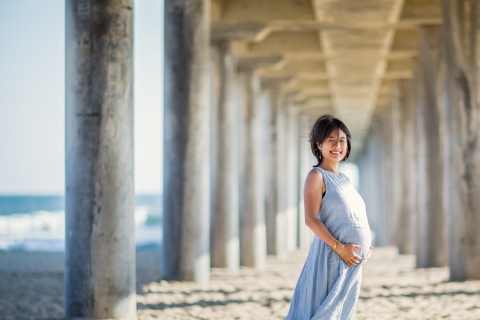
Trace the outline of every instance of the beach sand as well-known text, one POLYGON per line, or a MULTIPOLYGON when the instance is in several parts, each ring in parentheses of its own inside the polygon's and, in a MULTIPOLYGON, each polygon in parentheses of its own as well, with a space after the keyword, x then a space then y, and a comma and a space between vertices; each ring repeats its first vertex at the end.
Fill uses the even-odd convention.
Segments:
MULTIPOLYGON (((263 272, 243 267, 236 273, 221 269, 212 269, 210 286, 202 287, 192 283, 158 280, 159 256, 157 251, 146 250, 137 252, 137 293, 138 310, 137 314, 139 319, 283 319, 287 312, 294 287, 306 257, 306 252, 295 252, 281 259, 269 256, 267 267, 263 272)), ((375 248, 369 262, 364 266, 362 290, 356 310, 356 320, 367 319, 480 319, 480 280, 460 282, 448 282, 448 268, 414 269, 415 257, 411 255, 398 255, 395 248, 387 248, 375 248)), ((63 315, 63 254, 49 253, 0 252, 0 319, 61 319, 63 315)))

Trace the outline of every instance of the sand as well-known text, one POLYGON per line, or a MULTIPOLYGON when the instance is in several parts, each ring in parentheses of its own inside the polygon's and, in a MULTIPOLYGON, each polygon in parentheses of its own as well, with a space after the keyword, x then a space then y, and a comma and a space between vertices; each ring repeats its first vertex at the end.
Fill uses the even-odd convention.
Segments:
MULTIPOLYGON (((246 267, 235 273, 220 269, 212 269, 211 284, 206 288, 188 282, 156 281, 159 259, 157 251, 139 251, 138 256, 137 273, 139 278, 137 289, 138 319, 283 319, 287 312, 294 287, 306 257, 306 252, 293 253, 282 259, 269 256, 266 271, 257 271, 246 267)), ((448 282, 448 268, 414 269, 415 257, 410 255, 398 255, 395 248, 387 248, 375 248, 371 259, 364 267, 364 274, 361 294, 356 311, 356 320, 365 319, 480 319, 480 280, 460 282, 448 282)), ((63 254, 53 254, 14 252, 0 252, 0 319, 61 319, 63 315, 63 254)))

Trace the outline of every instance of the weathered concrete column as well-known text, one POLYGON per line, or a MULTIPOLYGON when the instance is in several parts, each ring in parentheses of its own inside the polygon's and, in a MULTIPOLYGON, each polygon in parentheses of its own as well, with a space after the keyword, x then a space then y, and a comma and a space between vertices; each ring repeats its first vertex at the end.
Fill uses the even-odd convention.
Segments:
POLYGON ((445 163, 444 111, 443 102, 443 79, 441 69, 443 60, 442 35, 442 30, 440 26, 423 26, 419 29, 419 60, 417 73, 418 103, 418 135, 417 139, 418 163, 417 173, 419 202, 418 204, 417 267, 441 267, 446 265, 446 230, 445 219, 446 215, 445 204, 445 181, 444 177, 445 163))
POLYGON ((65 137, 66 183, 65 196, 66 204, 65 311, 66 317, 136 319, 134 215, 133 159, 133 0, 96 2, 83 0, 65 2, 66 25, 65 30, 65 137))
POLYGON ((298 167, 299 133, 299 111, 294 108, 290 103, 287 108, 287 135, 286 140, 287 144, 286 149, 286 157, 287 163, 283 168, 287 175, 287 197, 288 201, 287 214, 287 250, 291 252, 297 248, 298 207, 298 179, 299 171, 298 167))
POLYGON ((310 123, 312 122, 308 114, 300 114, 300 134, 298 138, 299 142, 299 154, 298 197, 298 244, 300 249, 308 249, 313 239, 313 233, 310 228, 307 227, 305 223, 305 211, 303 197, 303 191, 305 180, 309 172, 316 163, 311 151, 309 139, 312 124, 310 123))
POLYGON ((253 267, 260 269, 264 268, 266 264, 266 237, 265 214, 265 192, 264 187, 262 139, 261 135, 262 131, 261 125, 262 121, 260 109, 262 105, 259 101, 260 97, 260 82, 258 74, 254 71, 250 70, 241 71, 241 79, 244 86, 245 93, 244 118, 244 128, 245 140, 244 155, 245 175, 243 187, 244 203, 241 215, 240 240, 240 263, 243 265, 253 267))
POLYGON ((401 172, 397 169, 401 166, 400 155, 400 134, 398 108, 398 92, 396 97, 392 97, 392 101, 389 106, 386 106, 382 113, 382 133, 383 159, 384 169, 382 179, 382 187, 385 192, 384 212, 387 217, 387 223, 390 239, 390 244, 398 246, 400 241, 399 240, 400 235, 398 233, 400 226, 398 225, 400 213, 401 189, 401 172))
POLYGON ((480 5, 479 1, 456 0, 443 0, 442 5, 445 48, 445 95, 447 150, 446 178, 447 184, 447 216, 448 244, 448 258, 450 270, 450 279, 454 281, 469 279, 480 279, 480 144, 480 137, 479 116, 480 106, 478 98, 479 89, 478 76, 480 59, 478 58, 479 44, 479 33, 480 5))
POLYGON ((218 56, 217 67, 219 72, 218 77, 218 100, 216 104, 215 121, 219 132, 212 138, 216 139, 216 176, 213 219, 212 242, 212 267, 226 267, 232 270, 238 270, 239 266, 239 177, 239 147, 239 122, 240 114, 237 102, 237 78, 236 61, 233 48, 233 43, 229 41, 221 41, 213 43, 218 56))
POLYGON ((167 279, 189 280, 202 284, 208 284, 210 269, 209 238, 210 181, 209 176, 210 142, 210 101, 209 97, 210 37, 210 0, 165 0, 165 27, 164 134, 163 241, 162 276, 167 279))
POLYGON ((416 208, 415 187, 416 181, 415 150, 414 145, 416 122, 416 106, 410 100, 411 80, 398 80, 398 101, 396 105, 398 109, 400 129, 399 133, 400 145, 394 145, 394 148, 399 148, 399 152, 397 160, 397 164, 394 169, 400 172, 400 179, 391 183, 397 183, 401 185, 399 207, 399 213, 397 229, 398 231, 398 245, 399 253, 404 254, 411 254, 415 253, 415 220, 416 208))
POLYGON ((378 246, 382 246, 389 245, 387 221, 388 213, 384 208, 385 191, 383 187, 382 180, 383 176, 382 171, 384 165, 382 157, 383 153, 383 149, 381 119, 380 114, 373 114, 370 129, 366 137, 361 154, 358 158, 357 163, 359 170, 359 186, 360 192, 365 202, 370 226, 374 234, 373 245, 378 246))
POLYGON ((267 245, 267 254, 282 256, 286 253, 287 244, 286 229, 286 207, 287 203, 286 194, 285 155, 285 129, 286 125, 285 120, 285 95, 278 86, 270 90, 270 148, 269 171, 269 182, 270 188, 267 188, 269 202, 268 203, 266 215, 267 245))

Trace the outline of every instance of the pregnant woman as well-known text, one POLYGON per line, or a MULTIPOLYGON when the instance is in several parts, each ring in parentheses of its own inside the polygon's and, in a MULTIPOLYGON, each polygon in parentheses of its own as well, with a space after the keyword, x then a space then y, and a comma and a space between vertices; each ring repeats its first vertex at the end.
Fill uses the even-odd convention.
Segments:
POLYGON ((371 250, 371 235, 364 202, 350 181, 348 177, 338 171, 339 162, 347 160, 351 149, 351 136, 349 130, 342 121, 329 115, 324 115, 316 120, 310 135, 311 149, 318 162, 307 176, 304 189, 305 223, 315 234, 306 262, 298 280, 287 317, 288 320, 352 319, 360 291, 363 264, 369 258, 371 250))

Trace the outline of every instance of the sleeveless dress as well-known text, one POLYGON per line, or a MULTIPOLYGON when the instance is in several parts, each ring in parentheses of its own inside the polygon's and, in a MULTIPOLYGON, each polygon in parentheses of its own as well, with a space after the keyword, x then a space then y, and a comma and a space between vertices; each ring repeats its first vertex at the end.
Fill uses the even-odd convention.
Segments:
MULTIPOLYGON (((323 241, 315 235, 306 261, 296 286, 286 320, 319 320, 336 319, 345 320, 353 318, 356 303, 359 298, 362 274, 362 261, 356 266, 349 268, 335 251, 323 241)), ((326 193, 322 200, 318 217, 325 225, 331 234, 343 244, 356 244, 363 247, 354 251, 364 259, 370 249, 371 241, 371 233, 367 218, 365 204, 363 200, 347 177, 343 174, 339 176, 332 172, 315 167, 322 174, 326 187, 326 193)))

